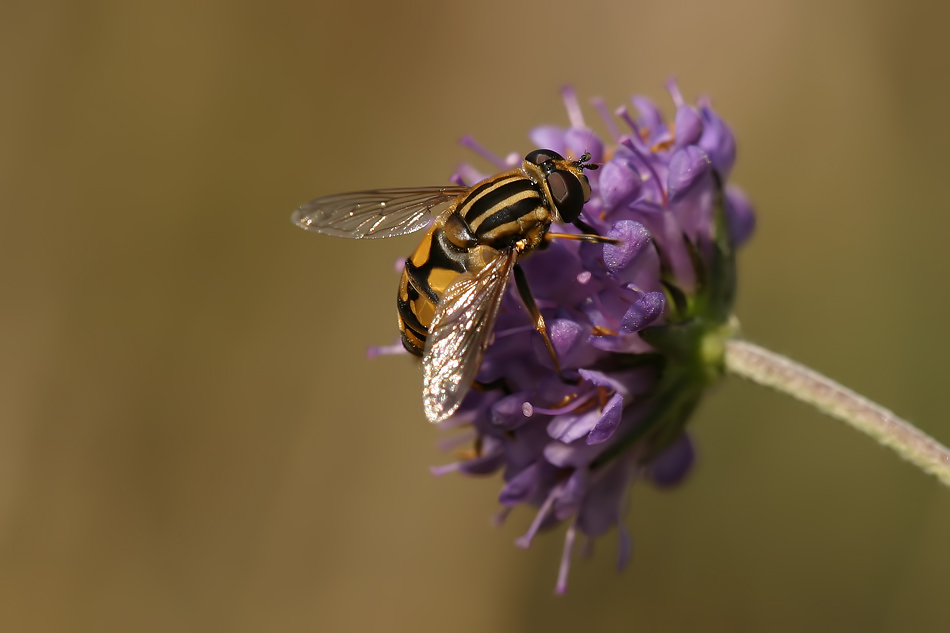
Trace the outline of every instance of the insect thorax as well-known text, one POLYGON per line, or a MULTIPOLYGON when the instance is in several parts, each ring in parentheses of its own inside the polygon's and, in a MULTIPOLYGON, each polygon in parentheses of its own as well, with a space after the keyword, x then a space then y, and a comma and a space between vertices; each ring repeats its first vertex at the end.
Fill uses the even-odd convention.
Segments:
POLYGON ((543 234, 554 218, 546 205, 541 187, 525 175, 522 170, 518 169, 500 174, 476 186, 459 201, 454 213, 466 224, 477 243, 501 250, 509 248, 540 228, 543 234))

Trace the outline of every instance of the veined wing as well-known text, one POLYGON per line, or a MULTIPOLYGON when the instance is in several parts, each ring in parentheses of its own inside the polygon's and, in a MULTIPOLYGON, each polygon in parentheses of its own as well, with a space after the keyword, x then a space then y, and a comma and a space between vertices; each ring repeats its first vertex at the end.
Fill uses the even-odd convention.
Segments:
POLYGON ((292 221, 302 228, 339 237, 358 238, 385 238, 412 233, 428 226, 431 216, 435 215, 461 194, 468 191, 468 187, 456 186, 418 188, 378 189, 333 195, 316 199, 301 206, 292 215, 292 221))
POLYGON ((495 322, 517 254, 515 250, 501 251, 477 274, 464 273, 449 285, 439 303, 429 329, 423 360, 424 381, 423 402, 427 418, 434 423, 443 421, 458 408, 477 374, 485 351, 490 341, 495 322))

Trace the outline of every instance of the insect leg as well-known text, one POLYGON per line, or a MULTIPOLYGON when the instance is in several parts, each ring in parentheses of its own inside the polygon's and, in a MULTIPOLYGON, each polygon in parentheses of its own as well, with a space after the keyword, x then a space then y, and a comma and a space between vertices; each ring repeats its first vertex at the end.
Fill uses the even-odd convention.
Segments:
POLYGON ((582 234, 562 233, 548 232, 545 236, 545 240, 560 239, 566 239, 596 243, 609 244, 618 244, 621 242, 618 239, 606 237, 595 234, 582 234))
POLYGON ((579 218, 572 222, 572 224, 583 232, 587 234, 598 235, 598 232, 593 227, 579 218))
POLYGON ((535 301, 531 292, 524 272, 520 264, 516 263, 514 267, 514 274, 517 287, 520 295, 534 322, 535 329, 541 334, 559 377, 564 380, 559 360, 556 352, 548 334, 545 322, 535 301))

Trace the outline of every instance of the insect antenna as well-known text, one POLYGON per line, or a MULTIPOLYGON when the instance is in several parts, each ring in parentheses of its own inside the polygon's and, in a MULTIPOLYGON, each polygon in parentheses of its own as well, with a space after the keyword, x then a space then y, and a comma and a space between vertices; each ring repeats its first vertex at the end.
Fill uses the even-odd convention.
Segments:
POLYGON ((603 163, 594 163, 590 162, 592 156, 589 151, 585 151, 579 159, 572 162, 575 166, 583 170, 588 170, 593 171, 598 169, 603 163))

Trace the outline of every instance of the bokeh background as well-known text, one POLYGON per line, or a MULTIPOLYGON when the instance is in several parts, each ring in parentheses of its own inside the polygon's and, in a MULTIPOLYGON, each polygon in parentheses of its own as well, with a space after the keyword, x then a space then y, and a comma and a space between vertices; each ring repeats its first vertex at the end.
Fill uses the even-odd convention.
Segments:
POLYGON ((540 537, 526 553, 512 544, 531 519, 522 510, 501 530, 491 527, 499 481, 429 476, 426 466, 448 460, 422 415, 417 366, 406 357, 365 359, 366 346, 394 341, 394 261, 415 247, 415 237, 366 244, 320 237, 292 228, 288 213, 309 198, 350 189, 441 183, 468 154, 455 141, 468 132, 499 153, 530 150, 526 130, 541 123, 567 124, 557 91, 567 82, 616 106, 639 91, 671 108, 662 83, 675 73, 688 99, 707 93, 738 135, 740 156, 734 176, 758 205, 759 233, 741 256, 740 316, 747 337, 817 367, 950 442, 947 321, 950 218, 950 46, 947 5, 927 1, 537 2, 166 2, 33 0, 0 5, 0 557, 0 631, 25 631, 945 631, 950 610, 950 492, 858 434, 782 397, 729 378, 704 404, 694 423, 702 458, 690 481, 673 493, 635 487, 627 521, 635 537, 634 563, 620 576, 614 571, 615 533, 599 542, 594 559, 575 562, 568 596, 553 597, 561 533, 540 537))

